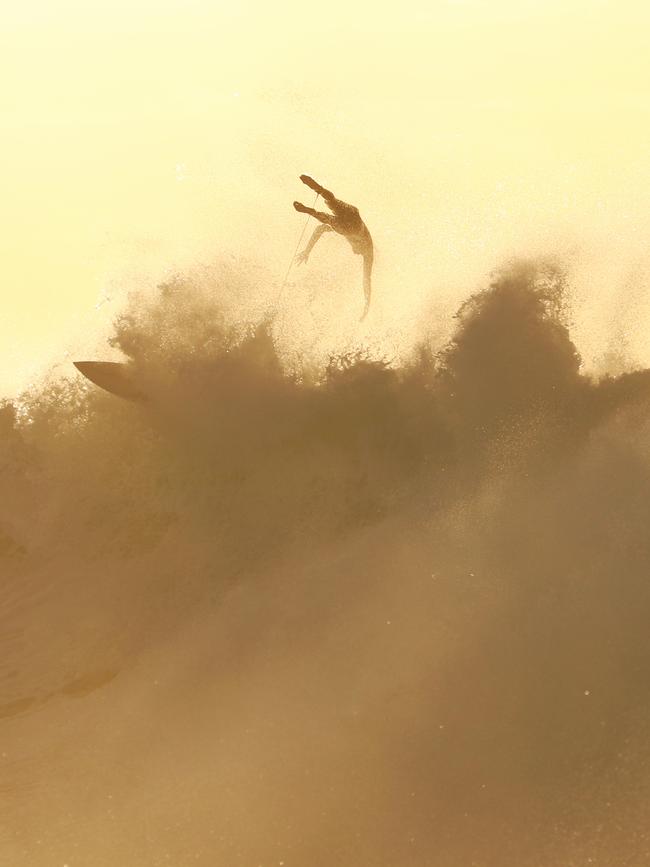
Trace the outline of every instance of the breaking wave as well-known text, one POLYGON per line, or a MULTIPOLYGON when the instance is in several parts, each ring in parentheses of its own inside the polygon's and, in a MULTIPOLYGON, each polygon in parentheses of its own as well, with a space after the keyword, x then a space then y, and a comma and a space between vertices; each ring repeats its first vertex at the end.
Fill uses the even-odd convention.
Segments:
POLYGON ((177 278, 151 296, 135 296, 116 321, 112 342, 149 398, 142 404, 125 402, 75 379, 46 383, 0 409, 1 704, 3 817, 0 821, 0 850, 11 865, 286 865, 543 867, 650 863, 648 733, 650 702, 650 533, 650 370, 593 380, 584 375, 571 336, 563 271, 547 262, 517 262, 461 307, 452 339, 440 352, 425 342, 400 367, 357 350, 324 366, 287 362, 277 347, 275 319, 242 325, 218 299, 246 291, 237 275, 196 282, 177 278))

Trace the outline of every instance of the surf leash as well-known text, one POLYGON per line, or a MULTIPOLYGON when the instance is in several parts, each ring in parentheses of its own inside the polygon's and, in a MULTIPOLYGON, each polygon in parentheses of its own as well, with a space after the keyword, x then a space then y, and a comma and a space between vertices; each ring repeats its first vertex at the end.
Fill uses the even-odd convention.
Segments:
MULTIPOLYGON (((304 224, 299 238, 292 256, 283 281, 281 285, 276 304, 276 308, 278 307, 288 280, 290 273, 295 262, 295 260, 305 234, 311 215, 307 215, 307 218, 304 224)), ((314 209, 320 195, 321 194, 317 193, 311 208, 314 209)))

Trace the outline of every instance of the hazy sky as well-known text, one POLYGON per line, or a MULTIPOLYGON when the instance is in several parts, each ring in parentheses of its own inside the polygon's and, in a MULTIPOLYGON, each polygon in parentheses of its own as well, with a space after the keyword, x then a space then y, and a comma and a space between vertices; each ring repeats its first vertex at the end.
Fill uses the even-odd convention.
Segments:
MULTIPOLYGON (((646 2, 583 0, 429 0, 395 3, 222 2, 218 0, 58 0, 27 0, 4 9, 1 53, 3 314, 0 318, 0 393, 11 394, 50 363, 63 362, 88 347, 89 333, 107 327, 125 291, 156 280, 167 271, 231 255, 253 257, 280 282, 303 223, 290 207, 294 198, 312 201, 296 177, 305 170, 360 207, 378 247, 375 296, 367 334, 411 334, 427 311, 436 310, 446 322, 456 306, 507 254, 550 249, 571 253, 575 266, 575 337, 588 360, 624 341, 634 359, 650 364, 650 305, 645 301, 647 236, 650 229, 650 63, 647 46, 650 11, 646 2), (112 299, 94 309, 106 293, 112 299)), ((339 290, 357 298, 358 262, 338 239, 326 239, 308 266, 316 273, 342 275, 339 290)), ((297 286, 288 299, 298 323, 308 301, 297 286)))

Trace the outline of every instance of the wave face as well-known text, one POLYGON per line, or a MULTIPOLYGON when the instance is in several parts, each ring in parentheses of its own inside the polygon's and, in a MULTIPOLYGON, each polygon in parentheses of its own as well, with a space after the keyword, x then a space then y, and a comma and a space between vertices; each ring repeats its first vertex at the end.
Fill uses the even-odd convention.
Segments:
POLYGON ((648 864, 650 657, 650 370, 593 381, 584 376, 568 328, 562 273, 545 263, 515 263, 461 308, 452 341, 439 353, 424 344, 399 368, 355 352, 315 372, 307 362, 288 372, 274 340, 276 321, 241 327, 216 300, 236 290, 222 280, 171 281, 152 298, 136 297, 116 321, 113 342, 150 400, 137 406, 75 381, 45 384, 0 409, 0 489, 2 809, 0 851, 6 864, 152 867, 156 865, 500 867, 648 864))

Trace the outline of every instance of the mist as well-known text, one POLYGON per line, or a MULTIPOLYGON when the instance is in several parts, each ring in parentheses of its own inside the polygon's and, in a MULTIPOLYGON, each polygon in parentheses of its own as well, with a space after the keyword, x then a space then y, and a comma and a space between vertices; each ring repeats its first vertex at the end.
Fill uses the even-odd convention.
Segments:
POLYGON ((278 315, 241 316, 250 292, 250 270, 231 265, 196 278, 181 275, 150 293, 135 293, 113 324, 110 350, 122 356, 148 400, 125 402, 74 377, 47 380, 0 408, 1 742, 0 853, 10 865, 208 865, 502 867, 650 864, 648 759, 650 566, 650 371, 619 367, 597 379, 586 374, 574 341, 566 272, 550 259, 507 263, 459 308, 449 341, 438 343, 439 323, 424 323, 426 338, 397 360, 355 345, 324 360, 286 343, 278 315))

